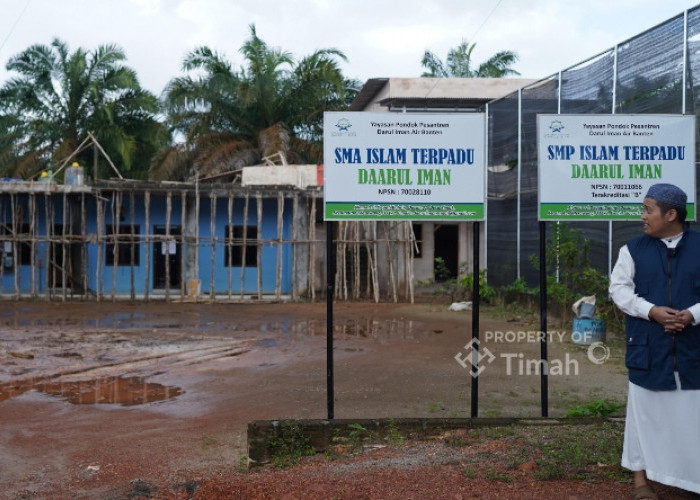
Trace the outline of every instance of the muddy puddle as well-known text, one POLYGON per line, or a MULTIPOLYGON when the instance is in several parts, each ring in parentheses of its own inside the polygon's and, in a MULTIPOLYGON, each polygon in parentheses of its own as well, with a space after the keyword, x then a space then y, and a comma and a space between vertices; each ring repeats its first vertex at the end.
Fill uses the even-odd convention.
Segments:
POLYGON ((9 398, 18 396, 32 390, 60 398, 73 404, 83 405, 106 404, 116 404, 124 406, 132 406, 172 399, 184 393, 180 388, 146 381, 141 377, 104 377, 95 380, 75 381, 43 381, 11 382, 0 384, 0 402, 9 398))
MULTIPOLYGON (((147 382, 148 377, 197 365, 213 366, 248 353, 260 368, 275 366, 291 352, 304 353, 325 341, 327 326, 326 317, 296 317, 288 312, 271 314, 267 308, 256 318, 225 314, 212 308, 173 310, 152 312, 146 309, 122 311, 81 308, 73 313, 59 315, 57 309, 46 315, 33 304, 0 310, 0 402, 34 390, 72 403, 86 405, 109 404, 131 406, 172 399, 183 393, 180 388, 147 382)), ((422 340, 443 333, 438 329, 432 329, 424 322, 400 317, 384 318, 373 315, 346 317, 335 318, 333 326, 334 338, 352 342, 336 348, 345 352, 361 352, 366 344, 422 340)), ((237 363, 243 366, 252 361, 237 363)))

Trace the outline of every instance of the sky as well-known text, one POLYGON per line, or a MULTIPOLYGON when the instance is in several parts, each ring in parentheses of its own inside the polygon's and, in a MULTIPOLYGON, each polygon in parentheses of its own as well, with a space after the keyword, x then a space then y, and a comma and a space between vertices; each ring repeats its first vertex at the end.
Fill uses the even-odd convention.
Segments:
POLYGON ((79 48, 93 50, 103 44, 116 44, 126 52, 126 65, 135 70, 143 87, 159 96, 171 78, 183 75, 182 60, 189 51, 205 45, 222 54, 237 68, 245 63, 239 50, 250 35, 249 25, 254 24, 259 37, 270 46, 285 50, 298 59, 318 49, 333 48, 342 51, 349 60, 340 64, 345 76, 364 82, 370 78, 393 77, 419 77, 424 70, 419 62, 427 49, 444 61, 448 51, 463 42, 476 43, 472 58, 476 66, 501 50, 511 50, 518 54, 519 60, 514 66, 522 78, 545 78, 596 55, 699 4, 694 0, 0 0, 0 86, 12 75, 4 68, 9 59, 35 43, 49 45, 55 37, 67 43, 71 52, 79 48))

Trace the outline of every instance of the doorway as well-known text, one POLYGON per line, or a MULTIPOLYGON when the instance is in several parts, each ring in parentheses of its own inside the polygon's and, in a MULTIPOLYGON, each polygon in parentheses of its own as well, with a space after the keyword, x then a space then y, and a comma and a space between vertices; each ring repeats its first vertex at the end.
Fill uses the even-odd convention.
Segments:
MULTIPOLYGON (((170 239, 167 241, 162 240, 153 242, 153 287, 162 289, 167 288, 179 288, 182 282, 181 272, 182 252, 182 247, 179 236, 181 235, 181 226, 171 226, 169 232, 170 239)), ((154 235, 166 235, 166 227, 162 225, 154 225, 154 235)))
POLYGON ((443 282, 449 279, 458 277, 459 269, 459 242, 458 238, 459 232, 459 228, 457 224, 436 224, 434 227, 434 259, 441 259, 442 265, 438 266, 434 263, 434 274, 436 282, 443 282))

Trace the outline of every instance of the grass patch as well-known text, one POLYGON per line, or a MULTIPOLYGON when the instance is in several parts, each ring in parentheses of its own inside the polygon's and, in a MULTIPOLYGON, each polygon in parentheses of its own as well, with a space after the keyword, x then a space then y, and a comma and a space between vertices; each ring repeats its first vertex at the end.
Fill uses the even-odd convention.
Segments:
POLYGON ((272 461, 277 467, 285 467, 296 464, 301 457, 314 455, 316 451, 310 443, 310 438, 304 433, 302 427, 296 424, 282 422, 277 436, 269 441, 272 461))
POLYGON ((606 417, 619 412, 624 406, 624 404, 615 402, 607 399, 601 399, 582 405, 577 405, 569 409, 565 414, 565 418, 579 417, 606 417))
POLYGON ((547 426, 525 425, 479 428, 460 433, 453 433, 444 442, 448 445, 481 448, 470 461, 479 473, 490 479, 501 481, 509 481, 508 471, 515 470, 525 465, 535 479, 542 480, 573 479, 588 481, 612 480, 619 481, 630 481, 630 473, 620 466, 624 428, 624 423, 603 421, 588 424, 556 425, 547 426))
POLYGON ((386 437, 387 442, 391 445, 400 446, 404 444, 405 438, 402 434, 395 420, 391 419, 390 418, 389 423, 387 430, 386 437))
POLYGON ((629 475, 620 465, 623 436, 623 424, 616 422, 605 422, 600 424, 563 426, 542 429, 526 437, 527 443, 540 453, 536 461, 537 466, 533 472, 534 476, 542 480, 568 479, 595 480, 603 477, 621 480, 629 480, 629 475))

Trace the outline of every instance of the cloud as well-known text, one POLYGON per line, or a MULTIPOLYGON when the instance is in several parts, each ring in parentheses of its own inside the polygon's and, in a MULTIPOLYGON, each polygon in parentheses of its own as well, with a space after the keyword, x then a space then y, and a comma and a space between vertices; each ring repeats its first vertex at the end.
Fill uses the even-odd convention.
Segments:
POLYGON ((348 77, 361 79, 395 76, 417 77, 424 71, 419 63, 426 48, 444 59, 449 49, 466 40, 477 45, 473 55, 478 64, 500 50, 515 50, 521 57, 515 67, 524 77, 543 78, 591 57, 695 5, 695 0, 576 0, 530 0, 526 3, 514 0, 467 2, 463 0, 405 0, 400 3, 371 0, 236 0, 122 0, 118 2, 73 0, 17 0, 4 2, 0 25, 0 42, 8 40, 0 49, 0 84, 9 77, 3 66, 11 56, 36 43, 48 44, 54 36, 67 42, 72 51, 80 47, 91 50, 103 43, 115 43, 124 49, 128 57, 127 64, 136 70, 144 86, 159 94, 169 80, 181 74, 181 63, 185 54, 200 45, 207 45, 228 57, 236 67, 244 63, 239 50, 249 35, 249 24, 254 23, 261 38, 270 45, 281 48, 299 58, 319 48, 336 48, 345 53, 350 62, 340 64, 348 77))

